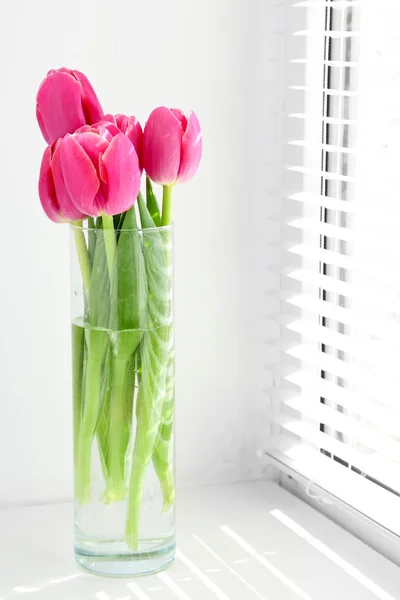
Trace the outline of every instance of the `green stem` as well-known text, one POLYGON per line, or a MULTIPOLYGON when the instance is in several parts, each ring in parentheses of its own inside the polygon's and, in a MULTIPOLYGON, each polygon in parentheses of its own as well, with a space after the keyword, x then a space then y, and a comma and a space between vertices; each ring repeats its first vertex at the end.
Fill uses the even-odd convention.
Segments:
POLYGON ((108 477, 106 497, 108 502, 116 501, 124 499, 127 490, 124 476, 125 462, 125 455, 129 443, 130 433, 130 423, 127 418, 125 403, 126 399, 126 383, 128 366, 131 362, 123 359, 113 358, 113 388, 110 405, 109 414, 110 423, 109 428, 108 451, 108 477))
POLYGON ((84 354, 85 350, 84 337, 84 328, 76 325, 72 325, 72 374, 73 396, 73 428, 74 446, 73 450, 74 458, 74 470, 75 488, 77 491, 77 479, 79 460, 78 461, 79 442, 79 438, 82 414, 83 375, 84 367, 84 354))
MULTIPOLYGON (((136 415, 137 420, 131 472, 130 476, 125 537, 127 543, 133 551, 137 548, 140 522, 143 488, 146 471, 159 438, 160 426, 165 396, 163 392, 166 371, 171 354, 171 316, 170 291, 171 287, 169 266, 170 260, 166 249, 169 241, 169 230, 160 231, 157 229, 148 236, 152 243, 147 243, 145 234, 143 248, 145 258, 148 286, 148 325, 142 340, 140 363, 140 383, 137 399, 136 415)), ((173 500, 173 482, 167 470, 163 470, 161 484, 166 497, 165 506, 173 500)), ((154 222, 140 194, 138 204, 143 228, 154 228, 154 222)), ((167 215, 171 213, 171 190, 164 188, 164 219, 168 220, 167 215)), ((172 448, 172 443, 168 442, 165 448, 172 448)), ((164 464, 164 449, 161 458, 164 464)))
POLYGON ((94 218, 92 217, 88 217, 88 251, 90 263, 93 268, 93 262, 95 250, 96 241, 95 222, 94 218))
POLYGON ((73 228, 74 236, 76 247, 77 255, 82 275, 82 276, 86 298, 88 295, 89 290, 91 275, 91 267, 85 238, 84 233, 82 229, 82 221, 74 221, 72 224, 73 228))
POLYGON ((146 331, 143 338, 142 361, 142 376, 137 399, 137 420, 131 472, 130 474, 125 538, 128 545, 132 550, 136 550, 137 546, 144 481, 147 468, 151 459, 157 439, 163 405, 163 397, 160 389, 168 355, 168 344, 167 336, 168 326, 162 326, 155 329, 146 331))
POLYGON ((98 419, 100 404, 101 381, 102 367, 101 362, 91 356, 89 351, 86 366, 86 383, 84 412, 80 429, 79 440, 78 463, 79 467, 77 493, 78 498, 82 504, 90 501, 90 485, 91 453, 93 440, 98 419))
POLYGON ((161 226, 166 226, 171 224, 172 218, 172 186, 164 185, 163 188, 162 216, 161 226))
POLYGON ((107 258, 108 268, 111 280, 116 251, 116 243, 113 217, 108 215, 103 214, 102 217, 104 235, 104 239, 107 258))
POLYGON ((131 476, 127 507, 127 517, 125 535, 125 541, 131 550, 137 550, 139 533, 139 517, 141 510, 141 504, 147 467, 148 463, 133 454, 133 459, 131 469, 131 476))
POLYGON ((112 388, 112 356, 111 345, 108 346, 103 371, 101 398, 101 408, 98 422, 96 430, 100 459, 104 480, 106 483, 108 479, 108 446, 109 424, 109 412, 112 388))
POLYGON ((164 502, 163 507, 163 512, 167 512, 174 505, 175 499, 175 487, 173 466, 171 462, 162 462, 159 452, 153 456, 153 465, 159 480, 164 502))
POLYGON ((175 494, 173 463, 173 448, 174 450, 173 435, 174 401, 174 356, 171 354, 165 377, 165 397, 162 410, 161 421, 159 428, 158 437, 152 457, 153 465, 158 476, 164 499, 164 506, 163 510, 166 511, 174 504, 175 494))
POLYGON ((161 219, 160 212, 157 200, 152 187, 151 180, 146 176, 146 202, 148 210, 154 222, 154 225, 158 227, 161 226, 161 219))

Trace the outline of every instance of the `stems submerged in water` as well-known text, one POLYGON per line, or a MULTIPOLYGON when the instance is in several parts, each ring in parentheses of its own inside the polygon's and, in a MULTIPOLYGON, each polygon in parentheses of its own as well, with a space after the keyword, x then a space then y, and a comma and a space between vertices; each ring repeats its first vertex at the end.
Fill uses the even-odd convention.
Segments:
POLYGON ((125 468, 126 456, 131 434, 134 390, 135 382, 134 357, 128 361, 122 360, 114 359, 113 364, 113 389, 109 409, 108 465, 108 474, 106 492, 105 498, 107 502, 122 500, 126 497, 127 489, 127 478, 125 468))
MULTIPOLYGON (((102 366, 102 362, 96 353, 91 355, 89 350, 89 353, 86 364, 86 378, 85 401, 84 408, 79 435, 78 460, 77 486, 76 493, 81 505, 90 501, 90 480, 91 458, 92 445, 99 416, 101 384, 102 366)), ((89 336, 95 332, 90 331, 89 336)))
POLYGON ((143 248, 148 284, 148 320, 141 347, 141 378, 138 396, 136 433, 129 487, 128 504, 128 513, 125 538, 132 551, 137 549, 144 476, 153 455, 157 441, 165 396, 166 371, 171 350, 171 315, 169 257, 168 252, 169 232, 151 228, 154 223, 140 194, 138 200, 142 226, 150 230, 144 232, 143 248))
POLYGON ((73 422, 74 444, 73 450, 74 460, 74 476, 75 486, 77 486, 77 479, 79 460, 79 438, 83 407, 83 382, 85 346, 84 333, 84 329, 76 325, 72 325, 72 375, 73 397, 73 422))
POLYGON ((175 488, 173 462, 173 429, 174 407, 175 402, 174 393, 174 358, 172 354, 166 371, 165 390, 165 395, 158 435, 152 459, 154 468, 158 477, 163 495, 164 501, 163 511, 168 511, 175 501, 175 488))
MULTIPOLYGON (((96 490, 96 497, 108 503, 127 499, 126 542, 132 550, 137 550, 143 492, 147 470, 152 460, 164 498, 164 511, 173 505, 175 496, 172 452, 173 444, 172 427, 174 407, 173 338, 171 295, 170 252, 171 239, 169 229, 156 227, 147 207, 140 195, 138 205, 143 230, 138 231, 135 207, 126 212, 120 230, 114 230, 114 220, 103 217, 100 221, 101 227, 88 232, 89 247, 87 251, 90 276, 86 297, 85 320, 73 335, 74 365, 74 412, 75 434, 74 446, 76 471, 75 494, 81 505, 91 500, 91 470, 93 442, 96 436, 105 487, 103 496, 96 490), (136 381, 139 389, 137 398, 135 440, 132 439, 133 423, 133 400, 136 381), (79 361, 77 353, 80 347, 79 361)), ((170 219, 171 196, 169 189, 164 189, 164 219, 170 219)), ((161 222, 154 196, 150 205, 156 218, 161 222)))

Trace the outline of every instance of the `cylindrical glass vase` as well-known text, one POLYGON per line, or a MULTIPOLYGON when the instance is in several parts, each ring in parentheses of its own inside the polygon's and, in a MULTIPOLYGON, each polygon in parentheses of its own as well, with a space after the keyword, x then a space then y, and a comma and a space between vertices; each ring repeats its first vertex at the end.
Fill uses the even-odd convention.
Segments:
POLYGON ((74 445, 75 553, 78 564, 94 573, 112 576, 133 576, 155 572, 164 568, 173 560, 175 547, 174 426, 174 334, 173 311, 173 235, 171 226, 137 229, 131 226, 136 223, 134 208, 122 220, 119 216, 106 226, 101 217, 84 224, 71 225, 72 370, 73 374, 74 445))

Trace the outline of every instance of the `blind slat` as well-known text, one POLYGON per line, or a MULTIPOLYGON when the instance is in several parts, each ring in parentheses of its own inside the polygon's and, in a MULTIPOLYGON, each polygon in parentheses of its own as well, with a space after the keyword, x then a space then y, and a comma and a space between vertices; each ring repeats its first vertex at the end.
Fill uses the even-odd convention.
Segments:
POLYGON ((299 193, 294 193, 288 196, 288 199, 297 201, 306 205, 313 205, 330 209, 353 213, 355 209, 354 203, 318 194, 303 192, 297 192, 299 193))
POLYGON ((290 469, 311 482, 316 481, 320 487, 371 518, 396 534, 400 536, 400 521, 398 516, 399 498, 382 487, 349 469, 328 457, 316 449, 292 440, 288 440, 283 436, 273 437, 271 439, 271 444, 267 449, 267 454, 283 466, 287 465, 290 469), (386 509, 381 511, 383 505, 386 509))
POLYGON ((398 69, 393 61, 396 41, 390 37, 396 30, 400 12, 399 3, 393 3, 382 11, 376 3, 341 1, 297 1, 293 6, 306 8, 305 12, 297 11, 297 26, 288 38, 291 51, 287 52, 288 72, 281 162, 283 187, 279 220, 274 213, 270 219, 279 221, 279 235, 272 249, 279 250, 280 291, 274 296, 280 335, 274 342, 278 366, 271 391, 273 419, 269 455, 400 535, 400 399, 400 282, 399 278, 400 248, 398 229, 400 206, 396 193, 400 171, 396 165, 396 143, 400 111, 393 99, 398 86, 398 69), (375 18, 360 18, 365 13, 375 14, 375 18))
POLYGON ((393 371, 392 364, 386 370, 382 368, 381 375, 384 374, 387 379, 384 385, 379 382, 379 376, 372 373, 364 366, 359 366, 347 361, 339 359, 325 352, 320 351, 313 346, 305 344, 298 344, 282 350, 283 354, 303 362, 307 365, 314 367, 332 375, 342 378, 348 381, 356 381, 359 387, 368 387, 392 391, 396 389, 400 384, 400 371, 393 371))
POLYGON ((318 323, 316 319, 303 319, 293 320, 285 325, 286 329, 300 335, 305 339, 316 341, 336 349, 350 354, 354 357, 372 362, 376 365, 383 361, 387 364, 388 360, 383 352, 389 350, 393 353, 400 353, 400 341, 395 335, 392 340, 385 340, 385 346, 380 339, 374 338, 370 340, 365 339, 365 334, 361 336, 361 332, 351 333, 351 335, 336 332, 329 328, 318 323))
POLYGON ((342 254, 321 248, 316 245, 288 242, 282 244, 284 252, 313 260, 317 263, 319 262, 338 267, 351 270, 357 269, 358 272, 367 274, 372 278, 379 280, 380 276, 386 283, 390 279, 398 267, 399 261, 398 257, 389 253, 385 255, 383 261, 381 256, 377 251, 375 256, 362 255, 355 257, 342 254))
POLYGON ((319 88, 309 87, 301 85, 291 85, 288 90, 307 92, 311 92, 319 94, 326 94, 330 96, 339 96, 353 98, 357 96, 357 92, 352 91, 348 90, 340 90, 333 88, 332 89, 328 88, 319 88))
POLYGON ((379 480, 392 489, 398 491, 400 478, 400 467, 395 462, 384 456, 380 452, 371 452, 367 454, 352 448, 349 444, 343 443, 325 433, 318 431, 314 426, 308 425, 304 422, 292 420, 288 417, 281 415, 276 419, 276 423, 284 429, 289 442, 292 435, 301 438, 302 442, 320 448, 324 449, 357 469, 362 473, 379 480))
POLYGON ((381 315, 377 312, 372 313, 367 309, 361 310, 360 306, 358 310, 351 310, 306 294, 298 294, 282 293, 282 300, 288 307, 292 306, 305 310, 305 319, 307 314, 314 314, 316 319, 324 317, 353 327, 355 331, 360 331, 369 332, 372 339, 387 339, 389 343, 400 339, 400 324, 398 318, 390 318, 381 315))
POLYGON ((341 387, 338 383, 321 378, 316 382, 315 375, 304 370, 290 373, 284 377, 283 388, 283 395, 291 397, 300 397, 315 398, 317 403, 322 397, 328 402, 341 406, 364 417, 368 421, 380 426, 389 431, 393 432, 400 428, 400 408, 396 408, 384 405, 363 394, 358 393, 352 389, 348 389, 341 387))
POLYGON ((304 231, 308 231, 320 234, 329 237, 340 239, 346 241, 354 241, 355 234, 353 230, 348 228, 334 225, 322 222, 319 220, 306 219, 300 218, 301 219, 288 220, 288 226, 304 231))
POLYGON ((299 344, 282 351, 287 355, 299 360, 310 366, 313 366, 338 377, 340 377, 346 380, 351 380, 352 376, 354 376, 353 366, 343 361, 340 361, 333 357, 325 353, 316 350, 305 344, 299 344))
POLYGON ((355 261, 352 257, 344 254, 341 254, 320 248, 315 245, 307 244, 299 244, 287 243, 283 245, 285 251, 303 258, 307 258, 336 267, 341 267, 344 269, 354 269, 355 261))
POLYGON ((323 65, 331 66, 336 67, 358 67, 359 63, 355 61, 333 60, 326 59, 316 60, 304 58, 295 58, 290 61, 290 63, 295 64, 302 64, 318 66, 323 65))
POLYGON ((314 286, 316 290, 320 288, 325 290, 343 295, 349 297, 351 297, 355 291, 355 289, 353 285, 335 278, 324 275, 316 270, 298 269, 287 268, 282 271, 282 275, 290 280, 298 282, 302 284, 309 284, 314 286))
MULTIPOLYGON (((321 403, 312 403, 301 397, 295 397, 285 401, 286 406, 305 415, 329 428, 342 433, 353 441, 360 442, 366 449, 373 450, 383 455, 396 461, 400 455, 400 442, 390 436, 392 432, 384 433, 380 430, 362 421, 357 420, 356 413, 349 412, 345 414, 329 407, 321 403)), ((337 444, 337 452, 341 453, 342 458, 348 459, 347 450, 357 453, 351 446, 337 440, 333 439, 337 444)), ((329 434, 320 432, 319 427, 312 426, 310 428, 314 434, 318 434, 322 441, 321 446, 322 448, 326 442, 326 437, 330 437, 329 434), (326 436, 322 439, 319 435, 326 436)), ((298 431, 306 423, 297 419, 293 421, 293 417, 284 416, 285 424, 294 422, 299 424, 298 431)), ((396 466, 399 477, 396 484, 400 489, 400 463, 396 466)), ((397 434, 400 435, 400 423, 397 434)))
POLYGON ((322 30, 301 30, 293 32, 292 36, 304 36, 308 37, 312 36, 325 37, 329 36, 331 38, 336 39, 340 39, 357 38, 361 35, 359 31, 354 31, 332 30, 326 31, 322 30))
POLYGON ((331 180, 349 182, 355 182, 355 178, 345 175, 339 174, 339 173, 320 170, 301 165, 283 165, 286 170, 292 171, 315 176, 322 177, 326 179, 331 180))
POLYGON ((342 8, 359 6, 361 4, 361 0, 305 0, 300 2, 296 2, 293 6, 297 8, 316 8, 317 6, 319 9, 321 5, 325 5, 326 7, 333 8, 342 8))
POLYGON ((303 140, 289 140, 286 142, 290 145, 301 147, 308 148, 321 151, 323 150, 331 152, 341 152, 345 154, 355 154, 357 149, 346 146, 343 146, 330 144, 318 143, 311 144, 303 140))
POLYGON ((304 310, 311 314, 315 315, 316 317, 323 316, 341 323, 352 324, 354 325, 351 312, 346 309, 328 302, 323 301, 316 297, 311 297, 305 294, 289 295, 285 298, 283 295, 283 301, 290 305, 304 310))
POLYGON ((331 117, 322 114, 298 113, 291 113, 287 115, 290 118, 299 119, 309 121, 313 121, 322 122, 330 124, 341 125, 357 125, 358 121, 354 119, 341 118, 331 117))
MULTIPOLYGON (((361 244, 367 249, 372 247, 382 251, 386 254, 390 252, 390 261, 400 258, 400 245, 397 238, 398 228, 398 222, 392 217, 394 216, 391 212, 384 221, 380 220, 381 224, 385 224, 385 229, 377 228, 376 221, 364 219, 362 229, 358 231, 345 225, 346 219, 342 219, 343 225, 336 225, 324 222, 319 218, 297 218, 289 217, 286 222, 289 226, 304 232, 308 232, 355 243, 358 245, 357 249, 361 248, 361 244)), ((368 256, 368 265, 371 265, 371 260, 368 256)))

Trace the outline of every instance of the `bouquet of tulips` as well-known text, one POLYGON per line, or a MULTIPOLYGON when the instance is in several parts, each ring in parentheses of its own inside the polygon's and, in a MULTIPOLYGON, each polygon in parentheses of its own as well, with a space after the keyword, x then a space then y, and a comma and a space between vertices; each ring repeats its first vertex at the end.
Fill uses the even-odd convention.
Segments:
POLYGON ((139 122, 134 116, 104 114, 90 81, 81 72, 64 68, 50 71, 40 86, 37 96, 37 121, 48 145, 44 152, 39 175, 39 197, 46 215, 54 222, 71 223, 84 287, 84 315, 72 328, 74 420, 74 452, 75 498, 81 505, 90 501, 92 449, 96 440, 104 478, 104 503, 127 500, 126 542, 132 550, 137 549, 139 521, 145 475, 151 460, 159 480, 166 509, 174 503, 174 482, 171 461, 174 374, 172 348, 173 326, 171 300, 171 194, 173 185, 190 180, 196 172, 201 158, 202 142, 199 122, 193 111, 186 115, 180 110, 161 106, 151 112, 143 131, 139 122), (152 182, 163 185, 162 211, 157 201, 152 182), (140 192, 143 170, 146 174, 145 196, 140 192), (133 405, 134 388, 138 388, 135 411, 133 405))

